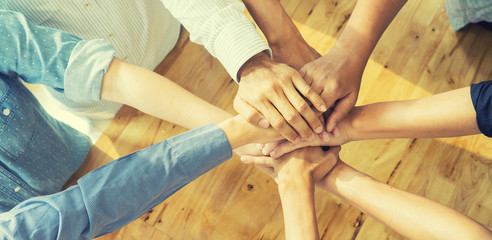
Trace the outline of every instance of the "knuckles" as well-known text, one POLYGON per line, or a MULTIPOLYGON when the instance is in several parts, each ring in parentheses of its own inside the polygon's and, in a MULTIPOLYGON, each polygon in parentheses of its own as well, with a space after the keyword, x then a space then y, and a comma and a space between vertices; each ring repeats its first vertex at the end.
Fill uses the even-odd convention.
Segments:
POLYGON ((294 112, 290 112, 286 114, 285 119, 290 123, 294 123, 298 121, 300 117, 300 115, 294 112))

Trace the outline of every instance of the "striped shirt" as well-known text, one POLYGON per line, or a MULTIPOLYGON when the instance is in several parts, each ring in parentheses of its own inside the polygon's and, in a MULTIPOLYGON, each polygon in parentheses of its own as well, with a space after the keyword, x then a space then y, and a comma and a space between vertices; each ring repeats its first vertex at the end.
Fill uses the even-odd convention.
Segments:
MULTIPOLYGON (((86 40, 102 38, 109 42, 115 49, 117 57, 127 62, 149 69, 154 69, 172 49, 176 44, 180 31, 180 22, 190 33, 190 39, 196 43, 204 45, 208 51, 222 63, 232 78, 236 79, 239 68, 252 56, 263 51, 269 51, 268 45, 261 37, 252 23, 244 14, 244 4, 235 0, 85 0, 1 0, 0 9, 7 9, 23 13, 30 22, 37 25, 59 29, 76 35, 86 40)), ((111 119, 120 108, 122 104, 105 101, 101 101, 81 104, 70 100, 62 94, 52 89, 46 89, 49 93, 71 111, 95 119, 111 119)))

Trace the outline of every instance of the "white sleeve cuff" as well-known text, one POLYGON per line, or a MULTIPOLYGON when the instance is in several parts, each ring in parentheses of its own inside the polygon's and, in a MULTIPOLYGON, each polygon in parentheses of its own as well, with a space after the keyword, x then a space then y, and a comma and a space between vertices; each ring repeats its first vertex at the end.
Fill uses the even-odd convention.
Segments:
POLYGON ((98 40, 81 41, 76 45, 71 54, 65 74, 65 85, 64 87, 66 96, 72 100, 78 102, 91 102, 100 100, 101 89, 103 76, 106 72, 115 54, 113 47, 107 42, 101 39, 96 39, 98 40))
POLYGON ((271 50, 267 44, 257 31, 253 23, 245 17, 226 25, 217 38, 215 44, 216 56, 233 79, 238 82, 238 72, 242 65, 253 56, 261 52, 265 52, 270 56, 272 56, 271 50))

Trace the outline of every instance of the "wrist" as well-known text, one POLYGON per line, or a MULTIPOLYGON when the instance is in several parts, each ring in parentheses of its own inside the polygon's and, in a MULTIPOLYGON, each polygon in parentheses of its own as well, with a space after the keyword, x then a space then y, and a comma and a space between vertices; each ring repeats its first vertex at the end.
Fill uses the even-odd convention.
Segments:
POLYGON ((346 142, 356 141, 358 140, 362 140, 359 135, 363 130, 364 132, 364 124, 363 120, 359 117, 357 117, 361 107, 354 107, 345 118, 338 126, 339 130, 340 130, 341 134, 345 134, 345 136, 347 136, 346 142))
POLYGON ((268 67, 268 66, 271 61, 271 59, 269 55, 264 52, 260 52, 249 59, 243 64, 239 70, 237 76, 238 74, 239 79, 246 76, 252 72, 256 69, 263 67, 268 67))
POLYGON ((279 47, 287 45, 291 45, 299 43, 305 43, 305 41, 300 33, 294 24, 287 24, 287 26, 280 26, 275 29, 275 31, 270 31, 269 33, 265 33, 265 37, 266 37, 269 45, 279 47))
POLYGON ((219 128, 221 128, 224 133, 229 141, 232 150, 250 143, 266 143, 283 139, 283 138, 277 131, 272 128, 265 129, 252 125, 239 115, 228 119, 218 124, 219 128))
POLYGON ((358 193, 369 180, 374 180, 369 176, 356 170, 350 166, 341 161, 339 161, 335 167, 327 177, 316 183, 317 186, 324 189, 329 192, 338 196, 344 199, 350 199, 358 195, 358 193))
POLYGON ((350 57, 356 63, 361 67, 365 66, 371 54, 374 47, 369 45, 363 41, 360 40, 348 39, 341 37, 335 44, 332 49, 337 50, 343 52, 345 56, 350 57))
POLYGON ((278 174, 278 186, 279 192, 283 193, 294 192, 298 192, 303 189, 309 189, 310 186, 313 186, 313 181, 311 173, 308 171, 289 171, 289 172, 282 170, 283 171, 278 174))
POLYGON ((289 185, 293 185, 298 184, 300 179, 304 180, 308 179, 312 179, 312 175, 313 171, 312 167, 305 161, 295 161, 291 160, 290 162, 284 165, 280 171, 279 171, 277 177, 278 175, 279 184, 282 183, 289 185))
POLYGON ((226 120, 218 124, 219 128, 221 128, 224 133, 226 136, 230 144, 232 149, 235 149, 244 145, 248 143, 252 142, 252 136, 248 133, 251 131, 247 131, 243 130, 247 127, 242 120, 242 119, 239 115, 234 117, 233 117, 226 120))

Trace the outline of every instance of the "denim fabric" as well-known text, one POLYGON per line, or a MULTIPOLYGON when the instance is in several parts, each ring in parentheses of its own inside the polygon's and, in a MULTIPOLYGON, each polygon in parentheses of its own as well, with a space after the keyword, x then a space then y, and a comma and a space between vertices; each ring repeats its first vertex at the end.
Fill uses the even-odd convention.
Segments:
POLYGON ((37 84, 42 84, 57 90, 78 101, 98 101, 101 85, 102 77, 112 59, 113 51, 109 44, 99 40, 91 41, 82 41, 76 36, 55 30, 30 25, 20 13, 0 10, 0 202, 0 212, 7 211, 22 201, 35 196, 54 193, 61 190, 63 185, 84 160, 91 146, 90 140, 83 134, 49 116, 36 99, 21 81, 37 84), (95 50, 101 51, 99 55, 95 50))
POLYGON ((18 205, 9 212, 0 214, 0 236, 7 239, 91 239, 115 231, 144 214, 187 184, 206 172, 232 157, 231 146, 221 129, 215 125, 210 124, 163 141, 152 146, 123 157, 94 170, 79 180, 77 185, 66 190, 55 194, 32 198, 18 205))
POLYGON ((492 80, 488 80, 490 81, 485 81, 480 83, 471 85, 470 90, 472 100, 476 113, 477 124, 481 132, 488 137, 492 137, 492 80))
POLYGON ((448 17, 452 26, 455 31, 459 30, 465 26, 470 23, 476 23, 484 21, 488 22, 492 22, 492 0, 446 0, 448 17))

